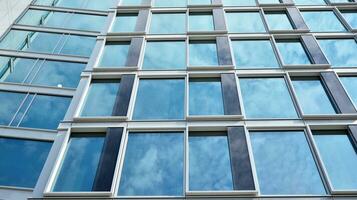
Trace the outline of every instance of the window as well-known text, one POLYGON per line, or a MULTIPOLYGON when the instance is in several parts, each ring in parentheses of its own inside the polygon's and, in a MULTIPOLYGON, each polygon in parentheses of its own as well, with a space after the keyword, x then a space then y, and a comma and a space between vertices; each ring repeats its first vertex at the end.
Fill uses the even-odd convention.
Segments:
POLYGON ((216 43, 215 41, 190 41, 189 48, 189 62, 190 66, 215 66, 219 65, 218 60, 217 48, 216 43))
POLYGON ((211 0, 189 0, 189 4, 192 5, 210 5, 211 4, 211 0))
POLYGON ((223 0, 223 5, 226 6, 256 6, 255 0, 223 0))
POLYGON ((346 31, 346 30, 336 16, 333 11, 303 11, 301 13, 305 21, 305 22, 312 32, 342 32, 346 31))
POLYGON ((214 31, 214 26, 213 17, 211 12, 205 13, 195 12, 189 14, 189 31, 214 31))
POLYGON ((236 68, 240 69, 241 68, 278 68, 279 66, 273 48, 272 48, 270 40, 232 40, 232 46, 235 60, 236 68))
POLYGON ((293 28, 293 27, 286 12, 266 12, 265 15, 270 30, 292 30, 293 28))
POLYGON ((226 190, 233 190, 232 170, 231 169, 230 158, 228 146, 228 141, 226 133, 214 132, 194 132, 189 134, 189 191, 208 191, 217 190, 221 191, 226 190))
POLYGON ((326 2, 323 0, 294 0, 296 5, 326 5, 326 2))
POLYGON ((354 0, 330 0, 331 3, 350 3, 354 2, 354 0))
POLYGON ((347 22, 353 29, 357 29, 357 11, 355 10, 353 11, 341 11, 341 15, 342 14, 344 18, 347 22))
POLYGON ((0 166, 0 185, 3 186, 19 187, 30 188, 34 188, 43 166, 46 160, 52 144, 51 142, 19 139, 0 137, 0 155, 1 159, 0 166))
POLYGON ((295 90, 299 104, 301 107, 304 114, 335 114, 336 112, 329 97, 326 92, 324 87, 321 82, 318 78, 314 79, 315 78, 297 78, 292 80, 293 86, 295 90))
POLYGON ((285 65, 305 65, 312 64, 306 51, 300 41, 296 40, 281 40, 276 43, 280 54, 285 65))
POLYGON ((120 0, 120 5, 125 6, 138 6, 142 5, 143 1, 144 0, 122 0, 121 2, 120 0))
POLYGON ((186 32, 186 14, 184 13, 153 13, 152 16, 150 30, 149 32, 153 34, 181 34, 186 32))
POLYGON ((318 42, 323 51, 333 67, 357 67, 357 42, 353 39, 319 39, 318 42))
POLYGON ((55 6, 59 7, 78 8, 86 9, 101 10, 107 10, 110 8, 115 6, 116 0, 104 0, 99 2, 91 0, 63 0, 59 1, 55 0, 36 0, 34 4, 36 5, 55 6))
POLYGON ((83 109, 81 113, 81 116, 112 116, 112 114, 116 98, 117 97, 120 86, 120 81, 118 80, 94 80, 91 84, 89 89, 83 109))
POLYGON ((286 84, 284 78, 240 78, 240 87, 243 100, 246 118, 296 118, 298 117, 295 109, 286 84))
POLYGON ((184 169, 183 165, 184 155, 184 136, 182 132, 150 132, 146 133, 142 132, 138 133, 131 132, 129 134, 124 161, 123 169, 122 170, 118 193, 119 196, 183 196, 183 177, 184 169))
POLYGON ((3 125, 9 125, 13 118, 15 113, 16 113, 22 102, 26 96, 26 94, 22 93, 18 93, 10 92, 0 91, 0 98, 2 102, 2 106, 0 108, 0 124, 3 125))
POLYGON ((314 139, 317 146, 324 165, 327 171, 328 176, 332 184, 333 190, 357 190, 357 173, 353 170, 357 168, 357 154, 356 147, 353 146, 353 140, 345 131, 337 130, 335 131, 314 131, 313 134, 314 139))
POLYGON ((304 195, 319 195, 326 194, 322 181, 315 163, 305 136, 303 131, 275 131, 273 132, 250 132, 250 135, 258 180, 261 194, 266 195, 291 195, 295 194, 304 195))
POLYGON ((151 120, 160 119, 184 119, 184 109, 185 83, 185 79, 141 79, 139 84, 133 117, 134 120, 143 120, 147 119, 151 120))
POLYGON ((60 49, 60 54, 65 54, 82 56, 89 57, 91 54, 93 49, 96 42, 96 37, 90 37, 74 35, 69 35, 61 50, 60 49))
POLYGON ((259 4, 280 4, 281 3, 280 0, 258 0, 259 4))
POLYGON ((186 41, 148 41, 146 44, 143 65, 143 69, 153 70, 170 69, 186 69, 186 41))
POLYGON ((127 57, 129 52, 130 42, 107 42, 104 48, 100 62, 99 67, 123 67, 126 65, 127 57))
POLYGON ((62 164, 58 175, 52 190, 55 192, 72 191, 78 192, 81 191, 92 191, 92 189, 101 154, 104 142, 105 136, 91 133, 86 135, 72 135, 68 143, 65 157, 62 164))
POLYGON ((153 0, 153 6, 156 7, 186 7, 186 1, 184 0, 169 0, 171 1, 165 0, 153 0))
POLYGON ((357 109, 357 91, 355 87, 356 87, 357 83, 357 77, 347 76, 343 77, 340 77, 340 79, 344 87, 349 95, 355 106, 357 109))
POLYGON ((266 32, 264 26, 264 25, 259 12, 227 12, 226 15, 228 30, 229 32, 236 33, 257 33, 266 32))
POLYGON ((134 32, 135 30, 136 23, 138 16, 138 14, 118 14, 120 15, 116 16, 115 22, 111 30, 111 32, 134 32))
POLYGON ((220 78, 192 78, 189 82, 189 115, 224 115, 223 99, 222 92, 222 88, 220 78))

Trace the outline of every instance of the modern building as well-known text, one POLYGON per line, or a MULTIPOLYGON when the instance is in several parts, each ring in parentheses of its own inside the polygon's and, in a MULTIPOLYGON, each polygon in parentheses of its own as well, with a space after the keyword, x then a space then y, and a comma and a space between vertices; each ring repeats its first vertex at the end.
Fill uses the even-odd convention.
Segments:
POLYGON ((353 0, 38 0, 30 1, 1 0, 0 73, 0 199, 10 200, 37 199, 242 199, 250 200, 285 199, 347 200, 357 199, 357 2, 353 0))

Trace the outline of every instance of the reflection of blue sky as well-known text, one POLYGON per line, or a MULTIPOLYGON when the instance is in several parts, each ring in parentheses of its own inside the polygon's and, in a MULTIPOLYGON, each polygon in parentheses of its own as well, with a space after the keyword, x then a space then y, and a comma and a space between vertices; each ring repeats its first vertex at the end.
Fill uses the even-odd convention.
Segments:
POLYGON ((29 51, 41 52, 46 53, 53 53, 54 50, 57 44, 61 38, 62 36, 61 34, 57 34, 41 32, 37 32, 32 36, 31 37, 31 41, 29 45, 29 48, 26 49, 29 51))
POLYGON ((279 67, 278 63, 269 40, 241 40, 239 41, 232 41, 233 50, 236 64, 237 68, 275 68, 279 67))
POLYGON ((211 0, 189 0, 189 4, 192 5, 210 5, 211 4, 211 0))
POLYGON ((262 3, 265 4, 278 3, 279 5, 280 1, 278 0, 258 0, 258 2, 262 4, 262 3))
POLYGON ((223 5, 228 6, 254 6, 256 5, 255 0, 223 0, 223 5))
POLYGON ((42 17, 46 16, 49 12, 50 11, 36 10, 28 10, 24 16, 19 20, 18 24, 31 25, 36 26, 40 24, 41 20, 42 17))
POLYGON ((333 12, 334 11, 305 11, 301 13, 306 23, 312 32, 333 32, 346 31, 346 30, 333 12))
POLYGON ((135 108, 133 116, 133 119, 184 119, 184 107, 185 85, 185 79, 141 79, 140 82, 136 99, 135 108))
POLYGON ((228 149, 228 145, 227 136, 210 136, 205 135, 201 136, 189 136, 189 182, 190 190, 233 190, 233 185, 229 152, 228 149))
MULTIPOLYGON (((118 1, 114 0, 102 0, 98 2, 99 1, 87 0, 75 0, 77 1, 69 0, 60 0, 56 1, 56 6, 61 7, 80 8, 86 9, 101 10, 107 10, 111 7, 114 7, 114 4, 118 1)), ((37 0, 36 3, 40 1, 43 2, 52 2, 55 0, 37 0)), ((46 3, 46 5, 49 5, 49 3, 46 3)))
POLYGON ((106 83, 92 83, 89 90, 84 107, 82 111, 81 116, 111 116, 112 114, 114 105, 118 91, 120 87, 120 86, 119 82, 108 82, 106 83))
POLYGON ((96 41, 96 37, 90 37, 74 35, 70 35, 66 41, 65 44, 61 50, 61 53, 64 54, 76 55, 80 56, 84 56, 89 57, 92 52, 93 47, 94 48, 96 41))
POLYGON ((229 32, 243 33, 264 32, 265 32, 265 29, 260 15, 259 12, 227 12, 226 15, 227 23, 229 32))
POLYGON ((323 0, 294 0, 295 4, 298 5, 326 5, 326 2, 323 0))
POLYGON ((29 140, 25 140, 5 138, 0 138, 0 156, 1 160, 0 165, 0 185, 9 186, 26 187, 31 188, 35 187, 36 183, 51 147, 52 143, 48 142, 29 140))
POLYGON ((246 116, 248 118, 297 118, 297 114, 285 82, 283 78, 240 78, 240 85, 246 116))
POLYGON ((344 18, 352 28, 357 29, 357 13, 355 12, 342 12, 342 14, 344 18))
POLYGON ((137 6, 142 4, 142 0, 122 0, 121 3, 121 5, 132 6, 137 6))
POLYGON ((64 160, 59 174, 53 189, 53 191, 91 191, 95 177, 99 161, 103 146, 104 141, 104 137, 95 136, 97 137, 72 137, 69 142, 66 155, 64 160))
POLYGON ((270 29, 273 30, 289 30, 293 29, 292 25, 291 25, 290 21, 285 13, 269 13, 265 15, 270 29))
POLYGON ((15 113, 19 107, 21 103, 25 97, 25 95, 24 93, 20 93, 8 92, 0 91, 1 106, 0 107, 0 124, 3 125, 8 125, 10 122, 15 113))
POLYGON ((357 84, 357 77, 340 77, 340 79, 342 83, 347 91, 347 92, 351 98, 354 103, 354 104, 357 108, 357 92, 356 88, 357 84))
POLYGON ((292 81, 298 100, 299 104, 302 109, 304 114, 334 114, 336 113, 329 99, 323 86, 322 85, 320 80, 294 80, 292 81))
POLYGON ((124 165, 122 170, 120 183, 118 192, 120 196, 137 195, 155 196, 160 195, 182 195, 183 191, 183 163, 184 155, 183 142, 184 140, 183 133, 131 133, 130 132, 125 156, 124 165))
POLYGON ((355 169, 357 169, 357 153, 346 133, 343 131, 336 131, 334 135, 330 133, 321 135, 319 134, 313 136, 315 140, 322 158, 324 164, 327 170, 330 179, 331 179, 333 187, 336 189, 345 190, 353 190, 357 189, 357 173, 355 173, 355 169))
POLYGON ((206 13, 200 14, 190 13, 189 18, 189 30, 192 31, 213 31, 214 29, 213 21, 213 17, 211 13, 204 14, 206 13))
POLYGON ((32 59, 16 58, 13 64, 13 68, 11 69, 12 70, 8 69, 6 74, 2 77, 6 82, 17 82, 22 83, 30 71, 32 71, 33 68, 36 63, 36 69, 38 69, 38 65, 36 61, 36 59, 32 59))
POLYGON ((138 16, 136 15, 121 15, 117 16, 114 24, 111 30, 111 32, 131 32, 135 31, 136 21, 138 16))
POLYGON ((305 137, 304 132, 294 132, 253 132, 250 134, 255 162, 259 184, 261 194, 271 194, 275 195, 280 194, 326 194, 323 184, 305 137))
POLYGON ((185 13, 176 13, 162 14, 154 13, 152 16, 150 28, 150 33, 161 34, 176 34, 185 33, 186 23, 186 17, 185 13))
POLYGON ((218 59, 216 43, 214 42, 206 42, 198 43, 194 42, 196 43, 190 43, 189 46, 189 60, 190 66, 217 66, 218 64, 218 59))
POLYGON ((99 32, 103 29, 107 17, 105 16, 92 15, 78 14, 71 14, 70 18, 63 26, 63 28, 76 29, 80 30, 95 31, 99 32))
POLYGON ((22 46, 26 40, 28 34, 32 32, 26 31, 12 30, 1 40, 0 44, 0 48, 5 49, 15 50, 19 50, 22 46))
POLYGON ((279 50, 280 55, 281 55, 284 62, 284 64, 288 65, 307 64, 311 64, 311 63, 308 56, 301 43, 297 41, 298 42, 277 42, 277 46, 279 50))
POLYGON ((186 45, 185 41, 165 41, 163 42, 147 42, 145 49, 145 53, 143 65, 143 69, 186 69, 186 45))
POLYGON ((224 115, 223 99, 222 94, 222 89, 220 79, 191 79, 189 85, 189 111, 190 115, 224 115))
POLYGON ((122 67, 126 65, 127 58, 130 44, 125 42, 123 43, 117 43, 109 44, 105 45, 104 51, 101 58, 99 66, 102 67, 122 67))
POLYGON ((186 1, 180 0, 153 0, 154 2, 154 7, 185 7, 186 5, 186 1))
POLYGON ((331 63, 333 67, 357 67, 357 44, 355 40, 353 39, 319 39, 318 41, 325 54, 331 63))

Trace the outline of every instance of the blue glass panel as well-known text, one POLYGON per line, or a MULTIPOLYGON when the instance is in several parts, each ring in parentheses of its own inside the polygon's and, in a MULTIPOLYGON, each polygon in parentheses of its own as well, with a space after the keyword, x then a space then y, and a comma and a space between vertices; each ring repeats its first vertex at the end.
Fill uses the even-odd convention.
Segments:
POLYGON ((166 14, 168 13, 163 13, 157 14, 159 13, 153 13, 152 16, 151 20, 150 31, 148 32, 155 34, 178 34, 185 33, 186 25, 186 17, 185 13, 174 13, 166 14))
POLYGON ((184 119, 184 108, 185 86, 185 79, 141 79, 140 82, 136 99, 135 107, 133 117, 133 119, 141 120, 148 119, 154 120, 155 119, 184 119))
POLYGON ((120 0, 120 5, 127 6, 140 6, 142 4, 142 0, 122 0, 121 2, 120 0))
POLYGON ((57 129, 58 125, 63 118, 66 112, 72 98, 66 97, 52 96, 40 95, 36 95, 36 96, 27 112, 25 114, 19 126, 24 127, 32 128, 51 129, 57 129))
POLYGON ((0 124, 3 125, 8 125, 12 119, 16 112, 19 108, 26 95, 27 94, 22 93, 18 93, 1 91, 0 92, 1 105, 0 108, 0 124))
POLYGON ((237 68, 278 68, 279 65, 275 56, 273 49, 269 40, 241 40, 237 41, 232 41, 232 44, 235 61, 237 68))
POLYGON ((321 195, 326 194, 325 190, 305 136, 303 131, 292 131, 288 132, 251 132, 250 135, 257 174, 261 194, 266 195, 291 195, 295 194, 302 195, 321 195))
MULTIPOLYGON (((82 4, 83 8, 87 9, 100 10, 108 10, 110 8, 115 8, 117 3, 117 0, 102 0, 100 1, 86 0, 85 4, 82 4)), ((73 0, 66 0, 69 1, 73 2, 73 0)))
POLYGON ((240 87, 244 105, 245 110, 245 114, 247 118, 296 118, 298 117, 292 100, 285 82, 284 78, 240 78, 240 87))
POLYGON ((54 4, 55 0, 36 0, 34 3, 34 5, 38 5, 51 6, 54 4))
POLYGON ((41 19, 46 17, 50 12, 49 11, 39 10, 29 9, 25 14, 17 23, 18 24, 26 25, 30 25, 34 26, 41 25, 41 19))
POLYGON ((303 11, 301 13, 305 21, 305 22, 312 32, 343 32, 347 30, 344 27, 333 12, 334 11, 317 11, 319 12, 313 11, 303 11))
POLYGON ((336 112, 323 86, 320 80, 316 79, 306 79, 304 80, 294 80, 292 81, 298 100, 300 106, 305 114, 335 114, 336 112))
POLYGON ((326 5, 326 2, 323 0, 294 0, 296 5, 326 5))
POLYGON ((57 34, 41 32, 35 32, 31 37, 28 48, 23 48, 23 50, 38 52, 45 53, 55 53, 55 49, 58 48, 60 40, 61 40, 62 36, 61 34, 57 34))
POLYGON ((27 31, 11 30, 10 32, 6 34, 6 36, 1 40, 0 47, 2 49, 19 50, 23 48, 27 43, 26 41, 27 37, 31 32, 27 31))
POLYGON ((344 87, 351 98, 356 108, 357 108, 357 92, 356 88, 357 84, 357 77, 340 77, 340 79, 344 87))
POLYGON ((156 7, 186 7, 186 0, 153 0, 153 6, 156 7))
POLYGON ((255 0, 221 0, 223 1, 223 5, 226 6, 256 6, 256 4, 255 0))
POLYGON ((231 167, 227 136, 225 135, 208 135, 210 134, 202 135, 198 134, 194 134, 189 136, 189 190, 205 191, 220 190, 218 191, 227 190, 233 190, 232 172, 231 167))
POLYGON ((104 48, 100 62, 99 67, 124 67, 126 64, 127 59, 129 51, 130 43, 128 42, 114 42, 112 43, 107 43, 104 48))
POLYGON ((35 59, 31 59, 17 58, 13 61, 13 65, 11 69, 9 65, 7 65, 2 67, 3 76, 2 76, 1 80, 5 82, 16 82, 20 83, 24 82, 26 78, 31 71, 33 71, 34 66, 42 62, 35 59))
POLYGON ((353 29, 357 29, 357 11, 351 12, 345 11, 343 11, 341 12, 344 18, 353 29))
POLYGON ((43 23, 44 26, 51 27, 62 27, 66 25, 71 15, 69 13, 63 12, 52 12, 47 16, 43 16, 45 17, 43 23))
POLYGON ((102 10, 107 10, 112 7, 115 7, 116 0, 103 0, 99 1, 87 0, 57 0, 59 1, 51 0, 37 0, 36 3, 36 5, 44 5, 42 4, 49 5, 54 5, 60 7, 79 8, 85 9, 102 10))
POLYGON ((319 39, 318 42, 333 67, 357 67, 357 44, 355 40, 353 39, 319 39))
POLYGON ((175 133, 129 133, 128 142, 119 187, 119 196, 179 196, 183 195, 183 175, 184 169, 183 165, 184 153, 184 137, 182 132, 175 133))
POLYGON ((92 83, 91 83, 86 100, 85 104, 81 113, 82 116, 111 116, 113 111, 114 104, 120 87, 120 81, 116 81, 112 80, 114 81, 96 81, 92 83), (105 101, 102 100, 105 99, 105 101))
POLYGON ((284 41, 286 42, 277 41, 277 46, 280 54, 285 65, 292 65, 307 64, 311 64, 311 62, 304 48, 300 42, 298 41, 284 41))
POLYGON ((51 142, 17 139, 6 138, 0 137, 0 155, 1 159, 0 166, 0 185, 7 186, 21 187, 30 188, 34 188, 43 166, 46 160, 52 144, 51 142))
POLYGON ((18 126, 27 110, 31 103, 34 98, 35 94, 28 94, 24 100, 20 108, 19 108, 15 117, 12 121, 10 125, 11 126, 18 127, 18 126))
POLYGON ((223 99, 221 82, 219 78, 203 78, 201 79, 191 79, 189 83, 189 115, 224 115, 223 99))
POLYGON ((226 15, 228 30, 229 32, 242 33, 251 33, 262 32, 266 32, 264 26, 264 25, 259 12, 227 12, 226 15))
POLYGON ((144 59, 143 64, 143 69, 158 69, 156 70, 165 69, 186 69, 186 41, 162 41, 158 42, 154 41, 150 41, 146 43, 144 59))
POLYGON ((66 42, 62 48, 61 51, 61 53, 65 54, 82 56, 89 57, 91 54, 96 42, 96 37, 88 37, 84 36, 70 35, 66 41, 66 42))
POLYGON ((357 153, 356 149, 353 145, 352 141, 349 137, 345 131, 318 131, 314 133, 314 139, 317 145, 320 154, 329 177, 335 190, 353 190, 357 189, 357 174, 355 170, 357 167, 357 153))
POLYGON ((89 31, 93 31, 100 32, 103 28, 104 27, 107 16, 90 15, 80 14, 71 14, 70 19, 66 21, 66 22, 63 26, 63 28, 73 29, 89 31))
POLYGON ((135 31, 136 23, 138 16, 138 14, 126 14, 124 15, 118 15, 115 20, 115 22, 111 30, 111 32, 133 32, 135 31))
POLYGON ((70 138, 68 145, 66 154, 56 181, 54 186, 53 191, 57 192, 62 191, 91 191, 95 177, 99 162, 104 142, 104 136, 100 136, 74 136, 70 138))
POLYGON ((189 31, 213 31, 214 29, 213 18, 212 13, 190 13, 189 16, 189 31))
POLYGON ((192 5, 210 5, 211 4, 211 0, 189 0, 189 4, 192 5))
POLYGON ((282 13, 276 12, 278 13, 266 13, 265 16, 267 20, 268 25, 270 30, 292 30, 293 28, 289 19, 286 13, 282 13))
POLYGON ((280 0, 259 0, 257 1, 261 4, 280 4, 281 3, 280 0))
POLYGON ((216 44, 214 41, 210 42, 210 41, 205 42, 203 41, 198 41, 196 42, 190 42, 189 47, 189 65, 192 66, 215 66, 219 65, 218 61, 217 48, 216 44))

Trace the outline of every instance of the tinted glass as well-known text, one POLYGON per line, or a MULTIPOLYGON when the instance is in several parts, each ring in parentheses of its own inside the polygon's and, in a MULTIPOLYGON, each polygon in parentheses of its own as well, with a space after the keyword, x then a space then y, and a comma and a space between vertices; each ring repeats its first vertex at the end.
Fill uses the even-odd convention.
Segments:
POLYGON ((261 4, 279 4, 280 2, 280 0, 259 0, 257 1, 261 4))
POLYGON ((356 88, 357 84, 357 77, 340 77, 340 79, 344 87, 351 98, 353 102, 357 109, 357 92, 356 88))
POLYGON ((213 31, 214 29, 213 18, 212 13, 190 13, 189 16, 189 31, 213 31))
POLYGON ((233 185, 230 158, 228 147, 228 141, 226 135, 213 135, 216 133, 213 133, 212 136, 208 134, 203 135, 199 134, 193 134, 189 136, 189 190, 205 191, 220 190, 233 190, 233 185))
POLYGON ((320 80, 316 79, 308 79, 304 80, 294 80, 292 81, 298 100, 300 106, 305 114, 335 114, 336 112, 320 80))
POLYGON ((228 30, 229 32, 242 33, 250 33, 261 32, 265 32, 265 30, 264 25, 259 12, 227 12, 226 15, 228 30))
POLYGON ((65 43, 60 52, 63 54, 67 54, 74 55, 89 57, 91 54, 96 42, 96 37, 89 37, 83 36, 71 35, 70 37, 69 35, 65 43))
POLYGON ((82 112, 81 111, 81 116, 112 116, 113 109, 115 102, 120 86, 120 85, 119 81, 96 81, 91 83, 82 112))
POLYGON ((357 67, 357 44, 355 40, 353 39, 319 39, 318 42, 333 67, 357 67))
POLYGON ((351 12, 346 11, 342 11, 341 14, 342 14, 344 18, 353 29, 357 29, 357 11, 351 12))
POLYGON ((185 85, 185 79, 141 79, 139 84, 133 117, 133 119, 143 120, 144 119, 184 119, 184 107, 185 85))
POLYGON ((152 16, 150 29, 150 33, 157 34, 176 34, 185 33, 186 25, 186 17, 185 13, 174 13, 166 14, 168 13, 163 14, 153 13, 152 16))
POLYGON ((191 79, 189 83, 189 115, 224 115, 223 99, 221 82, 219 78, 202 78, 200 79, 191 79))
POLYGON ((3 125, 7 125, 10 123, 16 112, 20 106, 26 95, 27 94, 22 93, 18 93, 1 91, 0 92, 1 105, 0 108, 0 124, 3 125))
POLYGON ((49 11, 39 10, 30 9, 26 11, 25 15, 21 17, 21 19, 16 23, 19 24, 31 25, 35 26, 40 25, 42 21, 42 18, 44 18, 50 13, 49 11))
POLYGON ((234 54, 235 62, 237 68, 278 68, 279 66, 273 49, 269 40, 239 40, 235 41, 232 41, 232 45, 234 54))
POLYGON ((113 43, 107 43, 104 48, 101 59, 99 65, 99 67, 124 67, 126 64, 127 59, 129 51, 130 43, 126 42, 117 42, 113 43))
POLYGON ((323 184, 304 134, 302 131, 292 131, 288 132, 251 132, 250 136, 258 179, 259 182, 260 192, 265 195, 290 195, 294 194, 319 195, 326 194, 323 184))
POLYGON ((153 2, 154 7, 185 7, 186 5, 186 1, 184 0, 168 0, 170 1, 166 0, 153 0, 154 4, 153 2))
POLYGON ((57 192, 64 191, 91 191, 96 174, 103 146, 104 140, 105 138, 101 136, 90 136, 86 137, 82 136, 80 137, 71 137, 69 141, 66 154, 56 181, 54 186, 53 191, 57 192))
POLYGON ((211 0, 189 0, 189 4, 192 5, 207 5, 211 4, 211 0))
POLYGON ((326 5, 326 2, 323 0, 294 0, 296 5, 326 5))
POLYGON ((134 32, 135 30, 136 23, 138 16, 138 14, 126 14, 124 15, 118 15, 115 20, 115 22, 111 30, 111 32, 134 32))
POLYGON ((183 195, 183 178, 184 140, 183 133, 129 133, 128 141, 123 168, 121 174, 121 178, 118 192, 120 196, 157 196, 161 195, 168 196, 179 196, 183 195))
POLYGON ((255 0, 223 0, 223 5, 226 6, 254 6, 256 5, 255 0))
POLYGON ((33 71, 37 72, 38 66, 39 65, 44 62, 41 60, 33 59, 15 58, 17 59, 12 58, 13 61, 12 66, 9 63, 10 57, 2 57, 3 59, 7 58, 7 62, 2 64, 1 68, 1 72, 2 76, 1 80, 5 82, 17 82, 19 83, 26 82, 26 79, 28 79, 29 74, 33 71))
POLYGON ((288 41, 284 42, 280 41, 277 41, 277 46, 280 54, 285 65, 292 65, 307 64, 311 64, 311 62, 309 58, 307 53, 302 45, 299 41, 288 41))
POLYGON ((142 0, 122 0, 121 2, 120 0, 120 5, 131 6, 138 6, 142 4, 142 0))
POLYGON ((298 117, 291 98, 286 84, 284 78, 240 78, 240 87, 244 105, 245 110, 245 114, 247 118, 296 118, 298 117))
POLYGON ((305 21, 305 22, 312 32, 337 32, 346 31, 346 30, 336 16, 332 11, 321 11, 315 12, 309 11, 308 11, 301 12, 302 15, 305 21))
POLYGON ((143 69, 158 69, 156 70, 165 69, 186 69, 186 41, 159 41, 161 42, 153 41, 148 41, 146 44, 143 65, 143 69))
POLYGON ((276 12, 278 13, 266 13, 265 16, 267 20, 268 25, 270 30, 292 30, 293 28, 289 19, 286 13, 282 13, 276 12))
POLYGON ((9 186, 30 188, 34 188, 43 166, 46 160, 52 144, 51 142, 17 139, 6 138, 0 137, 0 155, 1 159, 0 166, 0 185, 5 186, 9 186))
POLYGON ((44 0, 36 0, 35 5, 57 6, 60 7, 79 8, 87 9, 100 10, 106 10, 110 8, 115 6, 116 0, 101 0, 100 2, 91 0, 44 0))
POLYGON ((33 32, 24 31, 12 30, 8 33, 7 33, 5 37, 1 40, 0 44, 0 48, 3 49, 19 50, 23 48, 26 43, 26 39, 29 34, 33 32))
POLYGON ((200 42, 190 42, 189 47, 189 65, 192 66, 216 66, 220 63, 218 63, 218 59, 216 43, 214 41, 200 42))
POLYGON ((23 48, 23 50, 38 52, 45 53, 50 53, 54 54, 58 51, 60 43, 64 36, 60 35, 62 34, 57 34, 41 32, 36 32, 29 38, 31 38, 28 44, 28 47, 23 48), (47 44, 45 45, 42 44, 47 44))
POLYGON ((354 147, 352 141, 349 137, 345 131, 318 131, 314 133, 314 138, 325 167, 334 189, 339 190, 353 190, 357 189, 357 173, 354 171, 357 167, 357 154, 356 147, 354 147))

